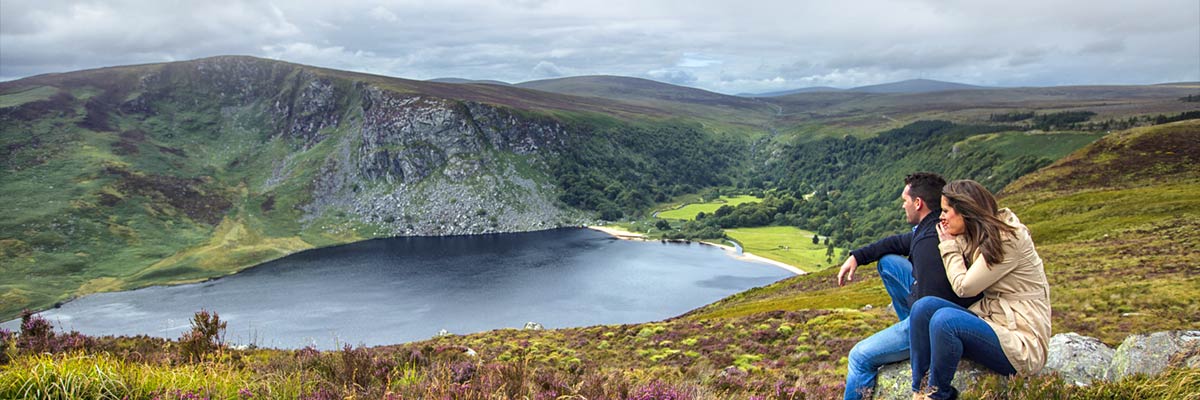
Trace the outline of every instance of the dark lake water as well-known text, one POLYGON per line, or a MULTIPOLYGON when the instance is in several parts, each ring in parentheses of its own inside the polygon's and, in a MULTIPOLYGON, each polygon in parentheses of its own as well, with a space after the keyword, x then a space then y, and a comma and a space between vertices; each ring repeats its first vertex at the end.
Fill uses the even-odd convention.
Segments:
MULTIPOLYGON (((475 236, 381 239, 299 253, 215 281, 87 296, 41 314, 61 328, 93 335, 146 335, 177 338, 187 329, 192 314, 202 308, 216 312, 228 323, 227 342, 272 347, 295 348, 311 345, 328 350, 344 344, 383 345, 430 338, 443 329, 459 334, 520 327, 530 320, 549 328, 644 322, 673 317, 738 292, 785 278, 792 274, 773 266, 736 260, 717 248, 698 244, 668 244, 617 240, 600 232, 583 229, 562 229, 540 232, 475 236)), ((19 321, 8 321, 1 326, 15 330, 19 321)))

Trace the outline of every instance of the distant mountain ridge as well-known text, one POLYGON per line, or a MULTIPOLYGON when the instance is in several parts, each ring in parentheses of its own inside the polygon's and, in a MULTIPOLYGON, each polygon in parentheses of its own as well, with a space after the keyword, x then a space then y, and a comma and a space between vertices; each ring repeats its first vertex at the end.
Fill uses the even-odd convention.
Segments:
POLYGON ((663 101, 751 108, 762 108, 762 104, 756 101, 737 96, 726 95, 696 88, 665 83, 648 79, 606 75, 595 75, 593 76, 580 76, 523 82, 514 85, 518 87, 578 96, 597 97, 636 103, 663 101))
POLYGON ((510 83, 497 80, 480 80, 449 77, 430 79, 426 82, 446 83, 463 84, 488 84, 506 86, 514 86, 510 83))
POLYGON ((926 93, 957 90, 970 90, 993 89, 993 87, 979 86, 960 83, 925 79, 911 79, 901 81, 881 84, 862 86, 846 89, 841 89, 827 86, 811 87, 797 89, 759 93, 751 93, 739 94, 739 96, 752 97, 775 97, 801 93, 824 92, 882 93, 903 93, 907 94, 918 93, 926 93))

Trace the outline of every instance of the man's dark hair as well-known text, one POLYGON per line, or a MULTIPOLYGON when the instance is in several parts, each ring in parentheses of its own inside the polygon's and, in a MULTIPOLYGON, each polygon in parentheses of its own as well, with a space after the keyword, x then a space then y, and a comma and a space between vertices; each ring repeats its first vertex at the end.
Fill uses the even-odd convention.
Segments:
POLYGON ((909 192, 911 197, 922 199, 930 210, 936 211, 940 211, 942 191, 946 183, 943 177, 935 173, 927 172, 916 172, 905 177, 904 183, 910 186, 909 192))

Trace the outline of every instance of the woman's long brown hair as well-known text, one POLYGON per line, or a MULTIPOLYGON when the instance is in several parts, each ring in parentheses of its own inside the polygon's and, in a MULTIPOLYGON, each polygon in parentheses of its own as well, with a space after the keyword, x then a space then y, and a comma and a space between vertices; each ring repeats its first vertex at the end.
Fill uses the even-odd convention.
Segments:
POLYGON ((943 187, 943 195, 951 207, 963 217, 965 227, 964 238, 967 244, 964 254, 969 255, 971 259, 981 253, 989 266, 1001 263, 1004 258, 1002 234, 1012 235, 1016 232, 1014 228, 998 218, 998 208, 997 203, 993 195, 979 183, 972 180, 954 180, 943 187))

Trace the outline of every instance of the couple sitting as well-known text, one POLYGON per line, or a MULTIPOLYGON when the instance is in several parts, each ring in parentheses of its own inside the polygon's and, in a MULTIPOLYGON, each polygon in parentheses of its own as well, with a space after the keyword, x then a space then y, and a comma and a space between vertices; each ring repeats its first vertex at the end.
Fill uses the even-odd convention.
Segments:
POLYGON ((858 343, 850 352, 845 399, 859 399, 873 390, 879 367, 886 364, 911 359, 913 398, 953 399, 959 394, 951 384, 960 359, 965 357, 1003 375, 1037 372, 1045 363, 1050 331, 1049 285, 1028 230, 1009 209, 999 209, 993 195, 979 183, 962 179, 946 184, 943 178, 933 173, 914 173, 906 177, 902 205, 909 223, 916 225, 911 232, 892 236, 851 252, 838 274, 839 286, 852 279, 857 266, 878 261, 878 270, 900 321, 858 343))

